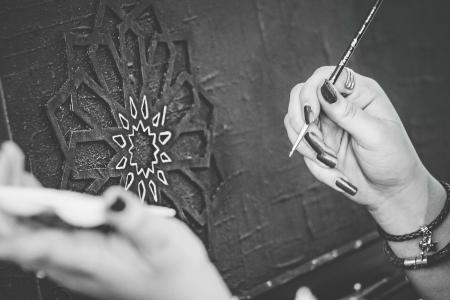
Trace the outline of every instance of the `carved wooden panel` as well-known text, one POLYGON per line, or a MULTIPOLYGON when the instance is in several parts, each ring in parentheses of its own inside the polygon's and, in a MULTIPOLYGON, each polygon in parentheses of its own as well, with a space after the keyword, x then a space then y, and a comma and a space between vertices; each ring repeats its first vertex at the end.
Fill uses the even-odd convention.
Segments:
MULTIPOLYGON (((30 169, 45 186, 98 194, 111 185, 120 184, 135 192, 145 202, 174 207, 180 217, 202 238, 213 260, 233 292, 245 298, 262 293, 360 248, 377 237, 373 233, 373 222, 363 208, 353 204, 313 179, 299 156, 288 159, 289 143, 282 128, 290 88, 310 74, 318 65, 331 64, 338 59, 367 8, 366 1, 342 1, 292 0, 213 1, 207 0, 114 0, 4 0, 0 12, 0 73, 2 84, 0 96, 0 140, 10 137, 25 150, 30 169)), ((448 104, 442 92, 448 82, 448 70, 440 67, 448 58, 448 45, 434 46, 427 31, 445 33, 446 27, 435 28, 431 25, 418 25, 413 16, 435 20, 431 7, 424 11, 420 1, 413 1, 411 20, 399 25, 395 14, 404 9, 407 0, 387 3, 367 37, 353 61, 355 70, 378 78, 391 96, 427 165, 441 177, 450 176, 449 156, 444 151, 450 144, 444 129, 449 129, 448 104), (429 67, 424 63, 412 66, 410 61, 418 61, 423 50, 435 58, 429 67), (406 59, 403 47, 405 43, 415 46, 406 59), (387 62, 380 65, 380 56, 387 62), (399 39, 407 31, 407 38, 399 39)), ((1 265, 0 270, 0 299, 82 299, 77 296, 45 280, 38 280, 10 265, 1 265)))
POLYGON ((76 26, 63 34, 66 46, 68 77, 57 92, 46 104, 48 116, 64 157, 60 188, 98 194, 108 186, 120 184, 138 195, 143 202, 174 207, 181 218, 199 230, 204 230, 206 210, 205 201, 210 198, 208 187, 219 180, 217 171, 213 168, 206 177, 201 175, 210 169, 211 159, 212 130, 214 119, 213 104, 206 93, 201 89, 191 68, 190 50, 186 35, 181 32, 170 32, 158 16, 157 7, 148 2, 122 4, 118 1, 99 1, 93 26, 76 26))

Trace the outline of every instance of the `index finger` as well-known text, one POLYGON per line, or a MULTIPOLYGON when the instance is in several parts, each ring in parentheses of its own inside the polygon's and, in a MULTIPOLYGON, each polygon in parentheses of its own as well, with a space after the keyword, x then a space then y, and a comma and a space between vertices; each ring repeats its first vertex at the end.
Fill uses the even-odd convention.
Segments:
POLYGON ((288 109, 288 119, 291 126, 296 132, 299 132, 304 124, 304 120, 302 112, 302 107, 300 101, 300 94, 303 87, 304 83, 300 83, 293 87, 290 93, 290 97, 288 109))
MULTIPOLYGON (((323 82, 323 80, 329 76, 334 68, 330 66, 325 66, 317 69, 308 79, 305 83, 300 83, 293 87, 290 94, 290 99, 288 111, 289 120, 292 127, 295 131, 299 132, 304 124, 307 123, 314 122, 320 114, 321 108, 320 103, 315 91, 317 86, 320 86, 323 82)), ((341 92, 345 92, 347 94, 351 94, 352 91, 345 87, 345 79, 341 75, 338 79, 337 86, 341 88, 341 92)))
POLYGON ((86 232, 69 233, 54 229, 43 229, 38 231, 30 230, 0 239, 0 259, 12 261, 23 266, 35 268, 54 266, 62 268, 85 271, 91 270, 98 262, 99 255, 94 255, 96 251, 108 246, 98 233, 86 232))

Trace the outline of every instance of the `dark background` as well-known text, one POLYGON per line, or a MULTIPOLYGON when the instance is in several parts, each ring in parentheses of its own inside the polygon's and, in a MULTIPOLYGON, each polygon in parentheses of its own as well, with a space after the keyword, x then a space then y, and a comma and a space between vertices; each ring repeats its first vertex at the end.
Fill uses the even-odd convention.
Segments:
MULTIPOLYGON (((213 98, 217 118, 213 130, 212 150, 220 175, 220 188, 213 201, 207 201, 207 242, 211 256, 234 293, 243 296, 252 296, 272 290, 265 299, 290 299, 297 285, 308 284, 324 299, 333 299, 350 293, 354 282, 362 282, 366 288, 388 276, 391 284, 380 289, 386 293, 392 285, 404 286, 401 276, 384 264, 371 219, 364 210, 316 182, 307 171, 300 156, 288 160, 289 144, 283 128, 283 118, 287 108, 289 91, 297 83, 303 81, 319 66, 336 64, 372 2, 368 1, 268 0, 233 0, 221 1, 199 0, 154 1, 161 11, 161 17, 171 32, 188 30, 192 70, 204 90, 213 98), (314 258, 327 253, 324 259, 336 261, 309 273, 314 258), (361 251, 351 251, 358 238, 364 241, 361 251)), ((355 71, 375 78, 385 90, 397 109, 422 159, 436 178, 450 179, 449 129, 450 37, 450 5, 448 1, 386 0, 378 16, 360 45, 350 64, 355 71)), ((67 79, 67 57, 63 35, 78 26, 92 27, 99 1, 1 0, 0 18, 0 74, 3 84, 0 117, 0 138, 6 140, 9 122, 13 139, 24 149, 37 176, 47 187, 59 187, 63 159, 45 111, 45 104, 56 94, 67 79)), ((46 300, 58 297, 71 299, 66 292, 53 288, 45 281, 38 287, 34 278, 8 268, 0 271, 0 299, 36 299, 40 288, 46 300)), ((120 1, 127 5, 137 1, 120 1)))

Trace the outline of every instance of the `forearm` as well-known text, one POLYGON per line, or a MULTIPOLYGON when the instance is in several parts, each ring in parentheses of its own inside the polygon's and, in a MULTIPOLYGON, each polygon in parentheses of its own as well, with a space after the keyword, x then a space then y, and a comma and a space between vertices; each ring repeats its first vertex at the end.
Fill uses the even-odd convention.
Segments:
MULTIPOLYGON (((330 71, 330 68, 320 68, 306 82, 296 85, 291 92, 289 110, 285 120, 287 132, 291 142, 295 142, 303 124, 309 124, 308 132, 313 132, 325 145, 330 144, 337 154, 337 164, 333 163, 323 165, 324 146, 318 147, 319 143, 309 141, 306 135, 305 142, 296 149, 305 157, 305 164, 317 179, 347 196, 350 200, 366 206, 378 224, 387 234, 383 234, 386 238, 398 240, 398 237, 389 237, 389 235, 402 236, 401 240, 421 237, 411 241, 390 243, 386 250, 388 257, 395 265, 407 267, 429 267, 425 269, 408 272, 408 276, 420 292, 428 299, 450 299, 450 288, 446 288, 450 280, 450 264, 442 263, 442 259, 448 252, 433 253, 436 247, 435 241, 439 242, 438 250, 450 242, 450 219, 443 222, 447 208, 430 229, 427 225, 437 217, 443 209, 446 197, 446 192, 440 183, 430 175, 421 162, 395 109, 384 91, 374 80, 358 74, 354 75, 355 85, 351 91, 345 89, 345 82, 338 82, 334 85, 324 80, 330 71), (327 122, 320 122, 320 128, 311 119, 311 114, 322 120, 325 113, 327 122), (406 259, 415 258, 412 263, 406 259), (348 97, 341 97, 344 92, 348 97)), ((353 74, 347 70, 347 80, 353 74)))
MULTIPOLYGON (((448 284, 450 281, 450 261, 447 260, 433 267, 415 270, 406 272, 408 277, 424 299, 433 300, 450 299, 450 288, 448 284)), ((437 216, 444 205, 446 198, 446 192, 438 182, 433 182, 434 187, 430 189, 429 202, 426 219, 430 221, 437 216)), ((450 219, 448 216, 441 225, 433 231, 433 240, 438 242, 438 250, 442 248, 450 242, 450 219)), ((403 257, 414 257, 418 255, 418 240, 401 243, 397 243, 391 242, 391 246, 398 256, 403 257)))
MULTIPOLYGON (((437 180, 430 176, 427 178, 427 184, 422 193, 417 190, 413 193, 409 195, 411 205, 416 205, 419 209, 415 211, 414 209, 408 210, 409 215, 398 211, 398 228, 413 228, 415 229, 401 232, 394 232, 394 234, 404 234, 417 230, 420 226, 428 224, 438 215, 444 206, 447 196, 445 190, 437 180)), ((428 300, 439 299, 450 299, 450 288, 447 283, 450 282, 450 261, 445 261, 433 267, 407 271, 407 275, 412 283, 423 297, 428 300)), ((419 239, 401 242, 389 242, 389 245, 397 256, 403 258, 410 258, 420 256, 419 239)), ((450 218, 447 217, 440 226, 433 230, 433 241, 438 242, 437 251, 450 242, 450 218)), ((390 230, 386 229, 390 234, 394 229, 390 226, 390 230)))

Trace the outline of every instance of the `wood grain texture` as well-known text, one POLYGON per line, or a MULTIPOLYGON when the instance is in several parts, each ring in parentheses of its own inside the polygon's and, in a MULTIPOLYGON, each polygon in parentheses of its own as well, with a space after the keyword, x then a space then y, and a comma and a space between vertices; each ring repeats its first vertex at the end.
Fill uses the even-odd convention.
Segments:
MULTIPOLYGON (((237 295, 252 295, 262 287, 273 288, 268 282, 284 283, 299 275, 298 270, 315 258, 356 240, 373 230, 373 222, 365 211, 314 180, 307 170, 300 156, 288 159, 289 145, 282 125, 287 108, 289 92, 292 86, 308 77, 318 66, 336 63, 370 5, 368 1, 282 0, 217 1, 201 0, 156 1, 162 13, 161 18, 172 32, 189 32, 192 68, 203 90, 218 101, 214 102, 217 118, 213 131, 212 152, 216 161, 200 175, 206 180, 219 172, 219 180, 211 181, 210 196, 207 200, 207 234, 204 238, 212 258, 230 287, 237 295)), ((384 88, 399 112, 420 155, 433 174, 442 179, 450 179, 450 156, 447 150, 450 145, 449 88, 450 43, 444 38, 450 36, 450 28, 447 23, 449 3, 443 0, 432 6, 419 1, 398 0, 386 2, 354 57, 351 66, 355 71, 376 78, 384 88)), ((46 113, 45 105, 61 88, 71 72, 64 34, 76 28, 89 30, 94 27, 99 1, 4 0, 0 15, 0 74, 3 84, 8 115, 14 139, 26 152, 32 163, 34 173, 48 187, 60 187, 65 158, 46 113)), ((78 299, 62 290, 44 282, 40 292, 33 277, 15 270, 1 268, 0 273, 0 299, 40 299, 39 292, 44 299, 78 299)), ((114 86, 115 79, 112 72, 105 79, 114 86)), ((136 1, 121 1, 125 8, 132 6, 136 1)))

